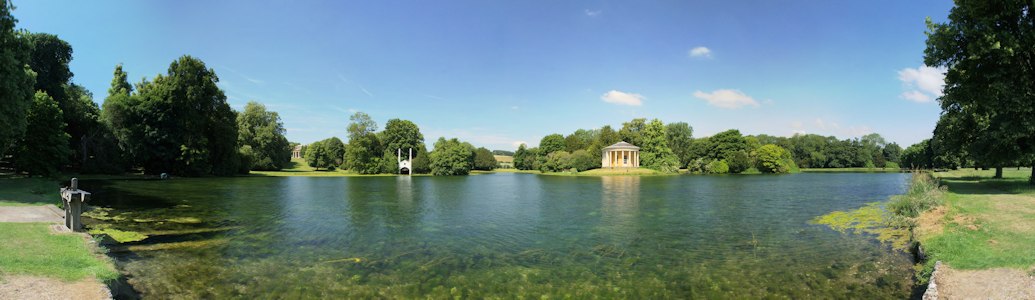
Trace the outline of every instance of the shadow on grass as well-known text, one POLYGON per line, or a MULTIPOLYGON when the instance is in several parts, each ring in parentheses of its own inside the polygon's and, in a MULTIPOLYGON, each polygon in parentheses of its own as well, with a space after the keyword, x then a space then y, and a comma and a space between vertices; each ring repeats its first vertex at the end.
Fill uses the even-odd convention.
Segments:
POLYGON ((943 185, 948 186, 949 190, 958 194, 967 194, 971 195, 978 194, 996 195, 1009 194, 1035 194, 1035 186, 1029 184, 1026 179, 1012 178, 998 179, 994 179, 986 177, 965 176, 963 177, 943 177, 941 181, 943 185))

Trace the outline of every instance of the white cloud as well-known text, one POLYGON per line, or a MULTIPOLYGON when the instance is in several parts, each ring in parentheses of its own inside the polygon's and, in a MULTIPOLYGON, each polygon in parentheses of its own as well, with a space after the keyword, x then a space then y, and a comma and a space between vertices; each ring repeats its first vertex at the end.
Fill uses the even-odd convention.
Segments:
POLYGON ((703 46, 699 46, 692 49, 688 52, 689 56, 692 57, 706 58, 710 58, 712 57, 711 50, 708 48, 703 46))
POLYGON ((726 89, 719 89, 710 93, 706 93, 698 90, 693 93, 694 97, 707 101, 710 105, 722 108, 731 109, 736 109, 747 106, 759 107, 759 103, 751 97, 738 90, 726 89))
POLYGON ((594 17, 600 15, 602 12, 602 10, 595 10, 585 9, 584 11, 585 15, 592 17, 594 17))
POLYGON ((912 101, 920 103, 924 103, 931 102, 932 98, 926 94, 916 90, 912 90, 910 91, 904 92, 900 94, 900 98, 906 99, 912 101))
POLYGON ((908 90, 900 95, 901 98, 916 102, 923 103, 930 102, 934 99, 943 96, 942 90, 944 86, 945 69, 925 66, 921 66, 917 68, 906 68, 898 71, 899 79, 908 90))
POLYGON ((637 106, 642 106, 642 100, 646 98, 639 94, 627 93, 615 90, 611 90, 600 97, 604 102, 622 105, 637 106))

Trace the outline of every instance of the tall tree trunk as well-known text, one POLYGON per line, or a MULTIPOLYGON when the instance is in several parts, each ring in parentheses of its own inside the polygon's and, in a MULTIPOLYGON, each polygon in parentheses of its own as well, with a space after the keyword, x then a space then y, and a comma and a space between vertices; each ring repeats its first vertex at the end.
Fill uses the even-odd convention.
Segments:
POLYGON ((1031 185, 1035 185, 1035 164, 1034 162, 1031 171, 1031 175, 1029 178, 1029 184, 1031 185))
POLYGON ((1003 167, 999 166, 998 165, 995 169, 995 176, 992 178, 998 179, 1002 179, 1003 177, 1003 167))

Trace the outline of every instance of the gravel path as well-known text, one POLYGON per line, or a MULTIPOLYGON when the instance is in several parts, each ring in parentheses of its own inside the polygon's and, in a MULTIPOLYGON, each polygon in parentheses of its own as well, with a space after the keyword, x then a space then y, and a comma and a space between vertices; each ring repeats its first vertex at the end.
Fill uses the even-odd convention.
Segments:
POLYGON ((110 299, 112 298, 106 286, 92 279, 75 282, 64 282, 56 279, 28 276, 6 276, 0 279, 0 299, 52 299, 56 300, 77 299, 87 300, 102 299, 110 299))
POLYGON ((17 222, 21 223, 28 222, 57 223, 64 224, 64 212, 60 209, 53 205, 45 205, 43 206, 0 206, 0 222, 17 222))
POLYGON ((940 268, 936 280, 938 291, 938 299, 1035 299, 1035 278, 1020 270, 1001 268, 985 270, 954 270, 943 264, 940 268))

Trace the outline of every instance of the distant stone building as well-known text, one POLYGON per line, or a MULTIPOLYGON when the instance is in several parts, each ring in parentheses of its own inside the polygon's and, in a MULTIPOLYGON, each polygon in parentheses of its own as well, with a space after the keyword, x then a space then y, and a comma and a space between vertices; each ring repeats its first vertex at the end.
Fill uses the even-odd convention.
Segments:
POLYGON ((602 149, 602 168, 635 168, 640 166, 640 162, 639 147, 636 146, 623 141, 622 141, 602 149))
POLYGON ((302 145, 298 145, 293 148, 291 157, 294 159, 296 158, 301 159, 302 157, 302 145))

